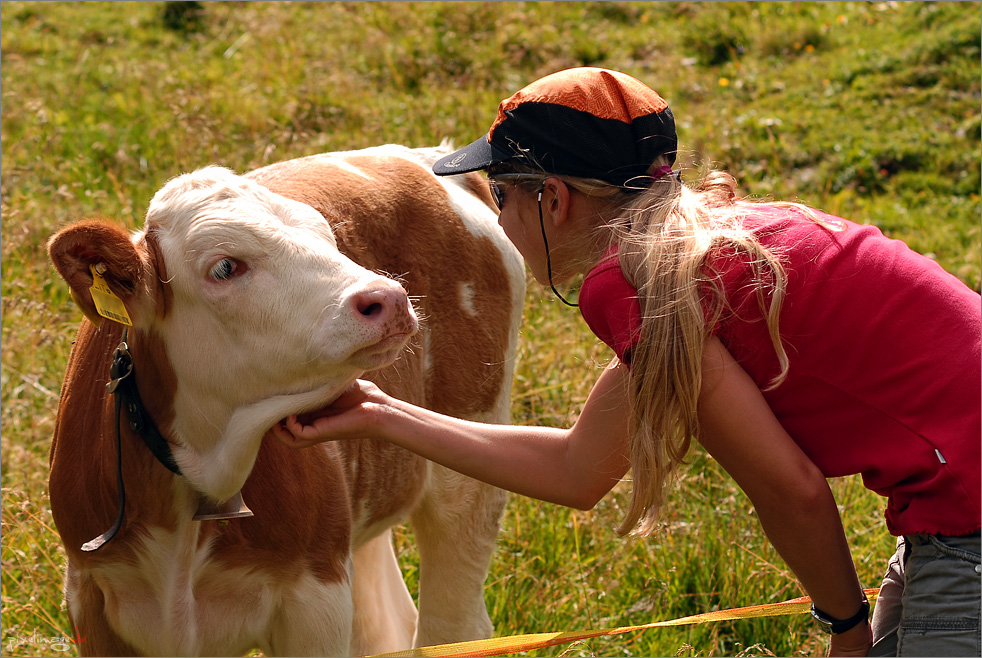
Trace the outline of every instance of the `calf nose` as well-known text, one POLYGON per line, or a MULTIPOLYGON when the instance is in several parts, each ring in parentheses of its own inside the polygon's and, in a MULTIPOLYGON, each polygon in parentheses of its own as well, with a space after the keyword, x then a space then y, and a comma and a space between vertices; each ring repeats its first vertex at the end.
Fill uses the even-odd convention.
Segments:
POLYGON ((391 325, 393 331, 398 329, 407 330, 405 325, 410 324, 412 316, 406 291, 400 286, 389 286, 360 291, 351 296, 351 305, 357 318, 374 325, 391 325))

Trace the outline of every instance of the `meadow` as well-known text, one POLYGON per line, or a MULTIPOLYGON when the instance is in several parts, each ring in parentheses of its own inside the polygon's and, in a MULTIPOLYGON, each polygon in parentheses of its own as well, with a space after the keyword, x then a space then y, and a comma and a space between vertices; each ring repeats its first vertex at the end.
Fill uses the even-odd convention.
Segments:
MULTIPOLYGON (((58 228, 81 217, 104 216, 136 228, 152 195, 169 177, 213 162, 241 171, 292 157, 394 142, 414 146, 469 142, 485 132, 501 99, 541 75, 570 66, 600 65, 636 75, 667 98, 677 116, 684 180, 695 181, 708 167, 729 169, 752 197, 796 200, 880 229, 930 256, 977 291, 980 287, 980 3, 862 2, 731 3, 669 2, 424 2, 324 3, 214 2, 174 9, 166 3, 0 3, 0 130, 0 231, 2 235, 2 363, 0 387, 2 474, 2 654, 64 655, 76 649, 60 640, 73 634, 61 603, 62 550, 52 523, 46 493, 47 456, 64 366, 81 316, 44 256, 45 241, 58 228)), ((644 539, 616 537, 630 485, 619 486, 589 513, 511 497, 485 596, 497 635, 612 627, 793 598, 805 593, 765 539, 748 500, 709 456, 694 447, 656 535, 644 539)), ((588 331, 577 314, 530 281, 512 405, 514 423, 566 426, 572 422, 610 354, 588 331)), ((806 615, 645 631, 527 652, 541 656, 824 655, 826 640, 806 615)), ((876 587, 894 544, 883 524, 884 500, 864 489, 857 477, 832 482, 864 586, 876 587)), ((410 529, 396 535, 409 588, 414 589, 418 567, 410 529)))

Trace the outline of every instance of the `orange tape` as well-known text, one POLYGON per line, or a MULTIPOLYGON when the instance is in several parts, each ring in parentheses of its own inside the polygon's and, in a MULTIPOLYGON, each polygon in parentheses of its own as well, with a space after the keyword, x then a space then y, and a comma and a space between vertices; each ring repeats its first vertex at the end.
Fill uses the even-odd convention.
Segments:
MULTIPOLYGON (((709 612, 675 619, 634 626, 627 626, 609 629, 528 634, 431 646, 379 655, 385 657, 410 656, 427 657, 497 656, 553 646, 591 638, 641 631, 652 628, 697 624, 721 621, 808 613, 810 609, 811 599, 805 596, 778 603, 760 605, 709 612)), ((879 592, 879 587, 864 590, 871 602, 875 600, 879 592)))

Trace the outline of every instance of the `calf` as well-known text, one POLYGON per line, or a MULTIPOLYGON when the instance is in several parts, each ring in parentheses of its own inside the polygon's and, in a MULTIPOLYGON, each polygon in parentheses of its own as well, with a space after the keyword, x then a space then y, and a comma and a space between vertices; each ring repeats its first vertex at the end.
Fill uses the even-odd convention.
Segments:
POLYGON ((256 647, 268 655, 354 655, 491 636, 492 627, 483 602, 483 587, 506 494, 438 466, 389 444, 368 440, 324 444, 296 451, 262 436, 279 419, 325 406, 361 375, 376 381, 386 392, 437 411, 480 421, 507 422, 513 363, 525 284, 523 262, 497 226, 486 187, 477 176, 433 177, 429 165, 448 150, 389 147, 312 156, 265 167, 242 177, 215 166, 177 177, 154 195, 142 230, 132 235, 106 221, 86 220, 61 230, 49 243, 50 258, 85 314, 67 367, 51 451, 49 485, 53 517, 68 556, 64 596, 84 654, 240 655, 256 647), (412 523, 420 557, 418 614, 395 559, 390 527, 407 519, 412 523))

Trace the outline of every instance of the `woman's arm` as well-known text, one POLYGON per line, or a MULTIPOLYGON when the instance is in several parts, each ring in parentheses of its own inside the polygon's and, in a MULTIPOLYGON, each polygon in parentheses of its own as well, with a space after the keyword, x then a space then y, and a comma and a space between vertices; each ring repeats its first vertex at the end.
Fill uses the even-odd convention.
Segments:
MULTIPOLYGON (((836 504, 824 475, 802 451, 780 424, 751 378, 737 363, 718 339, 707 340, 703 368, 703 385, 699 403, 700 441, 750 498, 768 538, 821 610, 838 619, 845 619, 854 615, 860 607, 863 595, 844 533, 836 504)), ((833 637, 831 647, 832 655, 865 655, 872 641, 868 624, 861 624, 851 631, 833 637)))
POLYGON ((330 407, 299 419, 294 415, 271 429, 270 434, 288 445, 300 448, 324 441, 357 438, 374 438, 386 440, 461 473, 515 493, 574 508, 591 509, 616 483, 628 469, 628 430, 630 411, 627 399, 628 372, 626 366, 617 362, 605 370, 592 390, 576 423, 569 429, 486 424, 462 420, 415 406, 387 395, 370 382, 360 381, 330 407))

